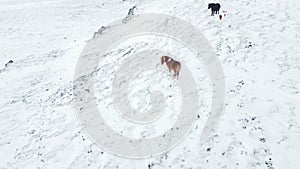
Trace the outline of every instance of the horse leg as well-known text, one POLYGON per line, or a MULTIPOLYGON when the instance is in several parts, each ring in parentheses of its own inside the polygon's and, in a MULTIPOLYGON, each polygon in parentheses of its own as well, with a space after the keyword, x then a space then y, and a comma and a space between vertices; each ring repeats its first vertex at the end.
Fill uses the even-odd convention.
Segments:
POLYGON ((172 68, 170 64, 168 62, 167 64, 167 68, 168 66, 169 73, 171 73, 172 68))
POLYGON ((173 68, 174 73, 173 76, 174 78, 176 75, 176 69, 173 68))
POLYGON ((177 69, 176 74, 177 80, 179 77, 179 75, 180 69, 181 68, 177 69))

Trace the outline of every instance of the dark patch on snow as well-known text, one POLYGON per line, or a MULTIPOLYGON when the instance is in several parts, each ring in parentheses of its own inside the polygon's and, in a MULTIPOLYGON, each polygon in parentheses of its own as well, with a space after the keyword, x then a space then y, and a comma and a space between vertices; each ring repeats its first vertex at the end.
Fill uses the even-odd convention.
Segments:
POLYGON ((260 141, 264 143, 266 142, 266 139, 264 138, 259 138, 259 142, 260 141))
POLYGON ((107 27, 103 26, 99 29, 97 29, 99 30, 95 32, 93 38, 99 37, 101 35, 111 27, 107 27))
POLYGON ((132 6, 134 7, 130 8, 128 12, 126 17, 122 20, 123 23, 127 23, 129 20, 133 18, 136 7, 137 6, 132 6))
POLYGON ((14 60, 9 60, 5 65, 5 67, 7 67, 14 62, 12 61, 14 60))

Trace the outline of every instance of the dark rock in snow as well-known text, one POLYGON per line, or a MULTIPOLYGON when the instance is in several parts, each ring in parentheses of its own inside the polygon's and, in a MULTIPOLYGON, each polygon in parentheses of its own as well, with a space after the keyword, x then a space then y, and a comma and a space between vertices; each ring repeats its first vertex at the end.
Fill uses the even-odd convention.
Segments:
POLYGON ((265 138, 259 138, 259 141, 264 142, 262 143, 266 142, 266 139, 265 138))
POLYGON ((14 60, 9 60, 5 65, 5 67, 7 67, 14 62, 12 61, 14 60))
POLYGON ((132 6, 134 7, 130 8, 127 14, 127 16, 121 21, 124 23, 128 22, 134 15, 134 12, 136 8, 136 6, 132 6))

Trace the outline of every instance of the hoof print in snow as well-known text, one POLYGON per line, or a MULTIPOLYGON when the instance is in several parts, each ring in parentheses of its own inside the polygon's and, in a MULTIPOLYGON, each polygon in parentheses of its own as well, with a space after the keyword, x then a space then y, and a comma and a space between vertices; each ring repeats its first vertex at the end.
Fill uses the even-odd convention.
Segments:
POLYGON ((150 169, 155 165, 152 163, 150 164, 148 164, 148 169, 150 169))
POLYGON ((266 166, 267 164, 268 169, 274 169, 272 159, 270 157, 268 161, 265 161, 266 166))
POLYGON ((248 42, 250 43, 246 45, 245 48, 252 48, 253 47, 252 42, 248 42))

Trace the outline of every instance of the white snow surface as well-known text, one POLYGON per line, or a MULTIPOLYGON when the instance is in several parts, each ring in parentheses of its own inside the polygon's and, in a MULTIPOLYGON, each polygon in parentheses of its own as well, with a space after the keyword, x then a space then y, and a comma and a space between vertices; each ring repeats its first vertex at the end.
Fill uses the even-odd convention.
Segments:
MULTIPOLYGON (((1 0, 0 5, 0 163, 0 168, 100 168, 139 168, 178 168, 229 169, 236 168, 299 169, 300 131, 300 0, 226 0, 218 1, 222 4, 221 11, 225 10, 229 13, 220 21, 217 16, 211 17, 206 5, 213 1, 187 0, 99 0, 1 0), (167 153, 156 157, 136 160, 119 157, 106 152, 94 144, 82 129, 72 104, 72 81, 77 60, 86 43, 100 27, 125 17, 132 6, 137 6, 135 13, 160 13, 175 16, 191 23, 205 35, 215 49, 223 67, 226 84, 226 97, 223 115, 213 135, 203 145, 199 139, 201 132, 198 126, 203 125, 201 120, 196 123, 191 132, 182 143, 167 153), (10 60, 15 61, 6 68, 3 66, 10 60)), ((170 119, 165 125, 171 124, 174 119, 170 119)), ((114 126, 117 130, 119 126, 114 126)))

